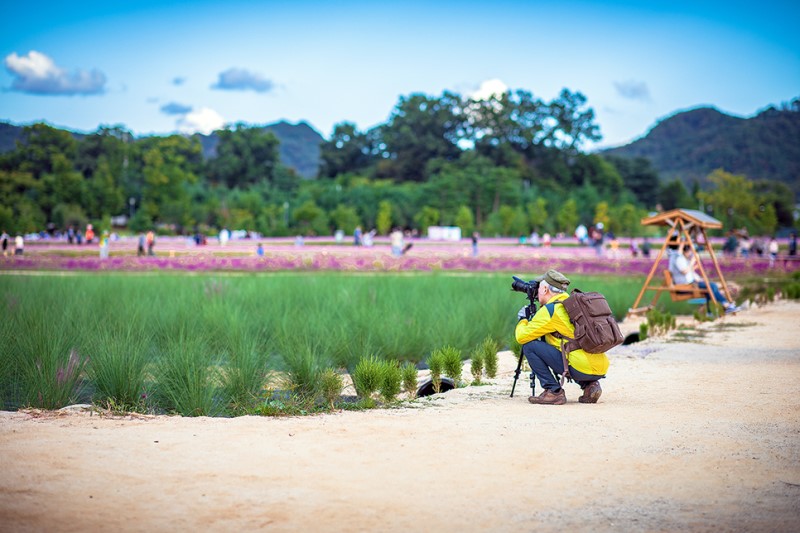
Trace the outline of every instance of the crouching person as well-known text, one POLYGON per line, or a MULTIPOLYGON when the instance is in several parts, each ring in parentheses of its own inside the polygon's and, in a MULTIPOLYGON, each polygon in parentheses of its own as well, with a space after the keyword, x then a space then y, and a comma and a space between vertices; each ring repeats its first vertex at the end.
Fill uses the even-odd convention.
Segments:
MULTIPOLYGON (((534 375, 544 390, 539 396, 529 396, 529 402, 534 404, 559 405, 566 403, 566 396, 557 375, 564 375, 564 365, 561 347, 561 337, 574 338, 574 327, 563 305, 558 305, 569 297, 566 290, 571 281, 555 270, 548 270, 546 274, 537 278, 539 282, 538 293, 539 309, 529 320, 526 316, 526 306, 520 311, 515 331, 516 340, 522 345, 523 353, 528 361, 534 375)), ((577 399, 581 403, 596 403, 600 397, 602 392, 599 381, 607 372, 609 361, 605 353, 588 353, 578 347, 567 354, 569 377, 579 384, 584 393, 577 399)))

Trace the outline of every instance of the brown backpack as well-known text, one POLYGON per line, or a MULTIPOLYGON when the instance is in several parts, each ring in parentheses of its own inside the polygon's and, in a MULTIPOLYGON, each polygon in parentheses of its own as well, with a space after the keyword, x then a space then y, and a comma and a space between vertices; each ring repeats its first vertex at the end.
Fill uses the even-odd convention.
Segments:
POLYGON ((588 353, 600 354, 622 343, 624 339, 607 301, 603 295, 597 292, 583 292, 575 288, 569 297, 560 302, 564 307, 574 327, 574 338, 564 337, 560 335, 562 354, 565 371, 561 381, 563 386, 564 379, 569 377, 567 353, 579 348, 588 353))

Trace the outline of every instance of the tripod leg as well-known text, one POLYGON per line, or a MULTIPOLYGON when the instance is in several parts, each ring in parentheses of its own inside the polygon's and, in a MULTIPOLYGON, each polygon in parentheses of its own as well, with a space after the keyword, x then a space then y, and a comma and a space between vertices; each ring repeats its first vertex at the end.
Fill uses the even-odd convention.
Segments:
POLYGON ((521 370, 523 359, 523 352, 521 346, 520 349, 518 364, 514 376, 514 380, 511 393, 511 397, 513 398, 515 387, 521 372, 521 370))
POLYGON ((535 396, 535 374, 531 370, 530 377, 531 396, 535 396))

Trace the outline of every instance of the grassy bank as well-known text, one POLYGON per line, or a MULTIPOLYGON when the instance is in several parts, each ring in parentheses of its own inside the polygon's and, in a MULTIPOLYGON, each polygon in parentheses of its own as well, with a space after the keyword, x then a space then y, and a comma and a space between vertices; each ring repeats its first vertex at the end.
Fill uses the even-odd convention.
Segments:
MULTIPOLYGON (((118 274, 92 273, 63 276, 0 276, 3 318, 0 322, 3 356, 0 360, 0 409, 27 406, 57 408, 75 401, 94 401, 103 405, 195 415, 216 415, 242 412, 263 400, 265 384, 276 371, 291 378, 287 386, 313 390, 314 383, 325 369, 346 369, 350 374, 361 359, 373 355, 382 360, 417 363, 442 346, 452 346, 466 357, 487 337, 496 340, 501 348, 509 346, 517 310, 527 302, 523 294, 510 291, 510 276, 503 274, 386 274, 364 275, 348 273, 243 275, 118 274)), ((640 277, 574 277, 573 287, 604 292, 618 316, 625 315, 643 281, 640 277)))

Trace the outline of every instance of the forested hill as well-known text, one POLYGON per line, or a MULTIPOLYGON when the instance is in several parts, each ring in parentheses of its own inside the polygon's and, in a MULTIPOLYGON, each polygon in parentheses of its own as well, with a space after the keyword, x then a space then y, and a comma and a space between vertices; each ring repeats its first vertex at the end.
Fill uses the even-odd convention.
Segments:
MULTIPOLYGON (((279 155, 281 163, 288 167, 294 169, 301 177, 310 178, 316 177, 320 164, 320 146, 324 139, 320 134, 305 122, 300 122, 294 126, 284 121, 264 126, 265 130, 272 132, 279 139, 279 155)), ((0 153, 10 152, 16 148, 16 142, 22 138, 23 127, 0 121, 0 153)), ((213 133, 209 136, 197 134, 203 149, 203 154, 206 159, 216 157, 216 148, 219 141, 217 136, 213 133)), ((78 138, 83 138, 83 134, 72 134, 78 138)))
MULTIPOLYGON (((280 161, 289 168, 293 168, 299 175, 305 178, 312 178, 316 177, 321 163, 320 146, 324 141, 323 136, 306 123, 302 121, 295 125, 283 121, 265 126, 264 130, 272 132, 280 141, 279 148, 280 161)), ((208 135, 197 134, 203 148, 203 156, 207 159, 214 158, 219 141, 216 133, 208 135)))
POLYGON ((688 186, 696 179, 704 186, 704 181, 711 172, 720 168, 734 174, 742 174, 753 180, 766 179, 786 183, 796 194, 800 192, 800 99, 796 99, 791 104, 780 109, 769 107, 754 117, 746 119, 727 115, 713 108, 704 107, 678 113, 661 121, 643 137, 628 145, 603 151, 602 155, 612 155, 624 157, 643 157, 649 159, 663 181, 679 178, 688 186))

